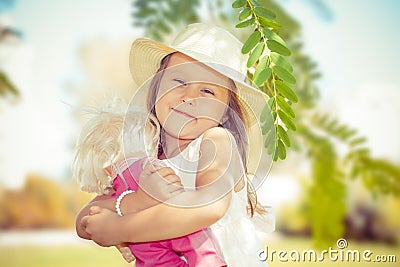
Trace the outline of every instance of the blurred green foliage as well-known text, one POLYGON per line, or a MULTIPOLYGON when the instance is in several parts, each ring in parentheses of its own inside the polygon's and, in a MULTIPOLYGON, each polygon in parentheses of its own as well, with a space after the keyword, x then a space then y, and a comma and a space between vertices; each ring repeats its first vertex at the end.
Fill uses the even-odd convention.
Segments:
POLYGON ((199 20, 196 10, 199 6, 199 0, 187 0, 183 1, 169 0, 160 1, 156 0, 138 0, 133 2, 134 11, 132 16, 135 17, 134 26, 143 27, 146 31, 146 35, 155 39, 158 40, 162 39, 164 34, 170 34, 172 30, 171 24, 186 23, 191 23, 199 20))

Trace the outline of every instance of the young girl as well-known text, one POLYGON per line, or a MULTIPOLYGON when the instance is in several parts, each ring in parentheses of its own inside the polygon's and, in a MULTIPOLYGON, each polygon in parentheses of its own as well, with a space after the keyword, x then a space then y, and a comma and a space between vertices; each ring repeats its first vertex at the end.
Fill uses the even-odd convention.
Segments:
MULTIPOLYGON (((157 120, 153 116, 139 110, 129 111, 125 114, 123 102, 114 100, 106 107, 96 111, 94 115, 85 125, 78 140, 76 153, 74 158, 73 171, 84 191, 96 193, 103 196, 112 193, 110 197, 118 197, 117 202, 124 197, 124 192, 137 192, 139 187, 139 179, 144 164, 150 160, 155 165, 166 167, 166 164, 156 159, 159 140, 160 127, 157 120), (122 139, 124 144, 122 149, 122 139)), ((147 242, 136 244, 128 244, 131 252, 126 250, 126 246, 119 245, 118 248, 126 260, 130 262, 134 260, 133 253, 136 257, 136 266, 180 266, 184 267, 191 266, 226 266, 222 254, 219 250, 218 244, 213 238, 209 229, 203 229, 184 237, 157 242, 147 242)), ((145 195, 136 201, 142 208, 147 208, 159 202, 145 195)), ((154 192, 153 188, 146 188, 147 192, 160 199, 171 196, 154 192)), ((168 180, 174 184, 178 183, 179 179, 172 181, 170 176, 168 180)), ((141 188, 145 187, 141 182, 141 188)))
MULTIPOLYGON (((141 84, 147 93, 147 108, 157 119, 161 126, 159 158, 169 162, 185 187, 193 190, 186 190, 162 203, 138 212, 133 201, 122 199, 119 208, 125 216, 119 216, 114 213, 98 207, 89 207, 97 205, 108 206, 102 201, 93 203, 82 210, 77 219, 77 230, 79 235, 90 238, 100 245, 108 246, 128 242, 141 242, 166 239, 185 235, 209 226, 217 239, 228 266, 267 266, 257 258, 261 247, 253 221, 250 217, 262 211, 255 199, 247 179, 247 159, 251 157, 259 157, 261 153, 248 153, 247 125, 258 125, 259 115, 266 102, 267 96, 245 83, 243 74, 246 60, 240 52, 242 44, 234 37, 223 29, 203 24, 192 24, 183 30, 176 39, 173 46, 166 46, 147 39, 139 39, 134 42, 131 52, 131 70, 136 83, 141 84)), ((143 94, 143 90, 134 97, 133 102, 140 103, 143 94)), ((141 179, 155 174, 144 169, 141 179)), ((158 172, 163 176, 164 168, 159 168, 158 172)))

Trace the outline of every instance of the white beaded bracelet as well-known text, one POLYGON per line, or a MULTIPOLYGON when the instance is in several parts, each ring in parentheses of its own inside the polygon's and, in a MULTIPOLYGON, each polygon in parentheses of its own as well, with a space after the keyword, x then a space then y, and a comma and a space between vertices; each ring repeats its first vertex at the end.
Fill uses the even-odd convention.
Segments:
POLYGON ((127 195, 131 193, 132 193, 136 192, 132 190, 127 190, 123 192, 122 192, 120 196, 118 197, 116 201, 115 206, 116 211, 119 216, 123 216, 123 215, 120 208, 121 202, 123 198, 127 195))

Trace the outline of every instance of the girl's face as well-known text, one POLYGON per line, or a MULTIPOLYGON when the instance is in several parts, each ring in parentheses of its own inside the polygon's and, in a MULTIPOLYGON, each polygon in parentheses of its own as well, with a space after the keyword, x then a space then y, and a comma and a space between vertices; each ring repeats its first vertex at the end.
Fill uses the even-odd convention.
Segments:
POLYGON ((171 57, 169 62, 160 82, 155 108, 156 115, 165 132, 169 135, 179 139, 188 140, 195 139, 208 129, 215 127, 224 122, 227 119, 225 115, 229 96, 229 79, 203 64, 181 53, 174 53, 171 57))

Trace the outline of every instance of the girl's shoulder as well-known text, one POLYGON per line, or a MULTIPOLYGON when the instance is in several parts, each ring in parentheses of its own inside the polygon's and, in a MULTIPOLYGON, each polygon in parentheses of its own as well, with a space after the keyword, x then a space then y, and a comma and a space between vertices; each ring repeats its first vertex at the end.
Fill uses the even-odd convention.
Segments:
POLYGON ((228 141, 235 141, 233 136, 231 132, 227 129, 222 127, 214 127, 205 131, 202 136, 202 142, 203 142, 208 139, 215 141, 225 142, 228 141))
POLYGON ((231 155, 238 151, 237 145, 233 135, 229 130, 221 127, 214 127, 209 129, 204 132, 200 141, 200 153, 203 151, 213 151, 217 154, 222 153, 227 153, 231 155))
MULTIPOLYGON (((181 151, 181 154, 186 155, 193 155, 197 153, 202 154, 202 150, 210 151, 210 149, 214 150, 220 147, 225 147, 231 142, 235 143, 233 136, 230 131, 224 128, 220 127, 214 127, 209 129, 204 132, 198 137, 191 142, 186 148, 181 151)), ((191 158, 194 156, 190 157, 191 158)))
POLYGON ((232 163, 238 166, 241 166, 241 160, 235 139, 230 131, 224 128, 220 127, 211 128, 204 132, 200 145, 199 153, 200 152, 199 168, 215 165, 217 168, 221 168, 221 170, 225 170, 232 169, 232 163))
POLYGON ((191 141, 188 146, 181 151, 182 152, 180 153, 185 152, 188 150, 194 150, 198 151, 199 150, 202 143, 207 143, 207 140, 210 140, 214 142, 233 141, 234 141, 234 137, 230 131, 224 128, 220 127, 214 127, 209 129, 208 129, 195 139, 191 141))

